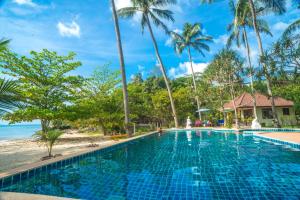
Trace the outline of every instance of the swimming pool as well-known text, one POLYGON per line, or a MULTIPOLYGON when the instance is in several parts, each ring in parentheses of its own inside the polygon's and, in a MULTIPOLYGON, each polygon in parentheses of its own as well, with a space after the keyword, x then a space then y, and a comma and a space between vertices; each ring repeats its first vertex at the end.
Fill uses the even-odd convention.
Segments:
POLYGON ((49 170, 43 170, 21 181, 17 181, 13 185, 2 188, 1 191, 10 191, 43 194, 84 199, 300 199, 300 151, 281 145, 276 145, 256 139, 251 136, 238 135, 231 133, 204 131, 173 131, 163 134, 154 134, 141 139, 112 148, 101 150, 83 157, 63 166, 56 166, 49 170))

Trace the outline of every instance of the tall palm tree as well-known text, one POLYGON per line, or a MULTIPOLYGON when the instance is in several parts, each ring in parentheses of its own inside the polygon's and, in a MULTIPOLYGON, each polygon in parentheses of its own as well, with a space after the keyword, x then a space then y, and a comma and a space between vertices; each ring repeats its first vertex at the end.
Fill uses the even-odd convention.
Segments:
MULTIPOLYGON (((260 54, 261 59, 260 59, 266 79, 267 88, 268 94, 269 95, 271 99, 272 109, 272 113, 274 121, 274 125, 277 127, 280 127, 280 125, 277 114, 275 108, 275 103, 271 85, 271 79, 266 63, 262 61, 265 56, 265 55, 259 29, 258 26, 257 14, 256 9, 254 2, 254 0, 248 0, 250 11, 252 16, 252 20, 253 26, 256 36, 258 46, 260 54)), ((265 9, 266 7, 265 11, 268 11, 280 14, 284 12, 285 12, 285 0, 257 0, 265 9)))
POLYGON ((208 51, 210 50, 209 46, 205 43, 212 41, 212 37, 208 36, 206 36, 202 33, 202 29, 200 23, 191 24, 189 23, 185 23, 184 26, 182 34, 172 31, 171 34, 172 39, 174 46, 175 49, 178 54, 182 54, 183 50, 187 50, 191 69, 193 82, 193 86, 195 94, 198 112, 199 114, 199 118, 201 121, 200 103, 199 98, 197 94, 197 87, 195 75, 193 67, 193 61, 191 53, 191 48, 195 49, 197 51, 203 56, 205 56, 205 55, 202 50, 208 51))
MULTIPOLYGON (((268 67, 264 61, 265 55, 261 38, 260 33, 258 26, 258 22, 257 15, 258 13, 260 13, 256 11, 264 7, 264 13, 271 12, 273 12, 277 14, 281 14, 285 12, 285 7, 286 1, 284 0, 238 0, 238 4, 244 2, 244 1, 248 1, 249 6, 252 20, 253 27, 255 32, 258 46, 260 55, 260 60, 259 60, 263 68, 263 71, 266 78, 267 92, 271 99, 272 109, 272 113, 275 127, 280 127, 280 125, 276 111, 275 106, 274 96, 273 96, 271 84, 271 79, 270 75, 268 71, 268 67), (255 5, 259 4, 259 7, 255 6, 255 5)), ((216 0, 202 0, 202 2, 207 3, 211 3, 215 1, 216 0)))
POLYGON ((122 78, 123 102, 124 106, 125 122, 125 126, 126 132, 130 137, 132 134, 132 132, 130 128, 129 127, 130 120, 129 115, 128 96, 127 85, 125 67, 124 58, 121 40, 120 31, 119 27, 118 18, 117 14, 114 0, 111 0, 112 9, 114 22, 115 29, 117 41, 117 45, 119 53, 119 59, 121 72, 122 78))
MULTIPOLYGON (((252 19, 250 10, 249 5, 247 1, 239 1, 237 5, 235 4, 233 0, 231 0, 229 4, 231 9, 234 16, 233 22, 229 24, 228 29, 229 32, 231 32, 228 39, 227 43, 227 47, 233 46, 232 45, 232 44, 235 40, 237 47, 240 47, 242 42, 246 50, 247 57, 248 63, 248 67, 250 78, 251 96, 252 94, 254 109, 254 116, 257 120, 257 109, 256 102, 254 85, 253 83, 254 69, 252 65, 251 57, 250 56, 251 52, 250 47, 248 40, 247 28, 248 29, 253 29, 252 19)), ((257 20, 257 23, 259 31, 267 34, 272 36, 272 35, 269 28, 267 23, 263 20, 259 19, 261 20, 257 20)))
POLYGON ((156 26, 161 28, 167 32, 165 33, 169 33, 168 29, 162 20, 174 21, 173 14, 170 10, 164 9, 162 8, 171 4, 175 4, 177 0, 131 0, 132 6, 124 8, 118 10, 118 14, 123 17, 132 17, 139 12, 141 15, 141 23, 142 31, 144 31, 145 26, 147 26, 153 43, 156 55, 159 65, 161 71, 167 88, 171 106, 172 110, 172 114, 174 119, 175 127, 178 127, 178 121, 174 101, 172 95, 171 88, 169 82, 163 62, 159 52, 158 46, 152 28, 151 21, 156 26))

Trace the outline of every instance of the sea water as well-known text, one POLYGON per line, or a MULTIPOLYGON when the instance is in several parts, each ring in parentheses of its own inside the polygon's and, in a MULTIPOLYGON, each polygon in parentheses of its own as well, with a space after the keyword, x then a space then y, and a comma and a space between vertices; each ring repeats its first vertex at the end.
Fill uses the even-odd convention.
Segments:
POLYGON ((0 125, 0 141, 3 140, 22 139, 30 138, 35 132, 41 129, 41 126, 39 125, 0 125))

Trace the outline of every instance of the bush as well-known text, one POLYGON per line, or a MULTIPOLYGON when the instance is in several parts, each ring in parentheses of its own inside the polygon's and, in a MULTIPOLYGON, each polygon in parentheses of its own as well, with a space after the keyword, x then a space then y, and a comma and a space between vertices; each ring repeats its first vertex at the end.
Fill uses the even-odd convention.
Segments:
POLYGON ((50 131, 46 133, 42 131, 39 131, 35 134, 34 135, 35 139, 36 137, 38 141, 44 143, 44 144, 47 148, 48 154, 48 158, 53 157, 52 152, 53 147, 57 141, 59 137, 63 134, 63 132, 59 130, 50 130, 50 131))
POLYGON ((232 128, 233 121, 233 117, 231 112, 228 112, 226 116, 225 127, 228 128, 232 128))

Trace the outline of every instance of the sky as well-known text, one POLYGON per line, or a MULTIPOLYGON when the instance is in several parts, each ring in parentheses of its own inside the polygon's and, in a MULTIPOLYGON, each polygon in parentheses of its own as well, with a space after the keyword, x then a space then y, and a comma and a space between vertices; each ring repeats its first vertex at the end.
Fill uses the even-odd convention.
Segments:
MULTIPOLYGON (((82 66, 71 73, 75 75, 89 76, 97 66, 101 66, 110 63, 112 70, 119 70, 118 53, 116 46, 116 40, 110 4, 110 0, 0 0, 0 37, 11 38, 10 49, 22 55, 28 55, 31 50, 39 51, 45 48, 63 54, 73 51, 77 54, 76 59, 82 62, 82 66)), ((195 72, 202 72, 218 51, 223 48, 226 43, 228 36, 226 28, 233 18, 229 8, 227 0, 220 0, 212 4, 201 4, 199 0, 178 0, 176 5, 166 7, 174 13, 175 23, 167 22, 169 29, 180 31, 185 22, 194 23, 198 22, 202 24, 204 33, 213 37, 213 43, 209 44, 211 49, 203 58, 199 53, 192 51, 195 72)), ((147 29, 142 33, 139 21, 139 14, 131 19, 120 19, 120 27, 128 81, 135 73, 140 73, 146 78, 157 71, 154 49, 147 29)), ((176 55, 168 37, 163 30, 153 28, 162 58, 170 78, 174 78, 190 74, 189 64, 187 54, 176 55)), ((288 25, 300 17, 300 10, 293 4, 291 0, 287 0, 287 12, 281 16, 269 15, 264 17, 269 24, 273 37, 262 35, 264 48, 268 48, 273 42, 277 40, 288 25)), ((251 55, 255 64, 257 59, 257 46, 254 32, 250 31, 249 38, 252 51, 251 55)), ((130 0, 115 0, 117 8, 125 7, 130 5, 130 0)), ((243 56, 245 56, 245 49, 233 47, 243 56)))

